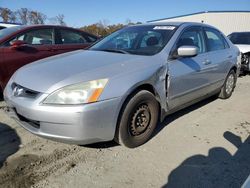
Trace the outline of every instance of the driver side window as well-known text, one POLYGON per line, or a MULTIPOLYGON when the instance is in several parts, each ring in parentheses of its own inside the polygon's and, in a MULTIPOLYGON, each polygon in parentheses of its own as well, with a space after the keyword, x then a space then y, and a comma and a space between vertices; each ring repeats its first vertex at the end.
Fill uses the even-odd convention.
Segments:
POLYGON ((41 29, 37 30, 34 30, 26 32, 18 36, 10 41, 9 44, 14 41, 16 40, 20 40, 26 42, 27 44, 34 45, 49 45, 54 44, 53 39, 53 29, 41 29))
POLYGON ((178 41, 176 45, 176 48, 178 48, 182 46, 194 46, 198 48, 198 53, 200 54, 205 52, 205 45, 202 33, 202 30, 198 28, 191 28, 183 32, 182 34, 178 41))

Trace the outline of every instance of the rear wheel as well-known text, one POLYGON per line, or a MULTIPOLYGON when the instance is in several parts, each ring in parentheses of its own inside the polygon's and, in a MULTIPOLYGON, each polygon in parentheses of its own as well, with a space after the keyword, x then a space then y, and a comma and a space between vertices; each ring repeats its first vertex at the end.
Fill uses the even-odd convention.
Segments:
POLYGON ((227 99, 227 98, 231 97, 232 94, 236 84, 236 80, 237 80, 236 74, 234 70, 231 70, 228 75, 226 79, 222 88, 221 89, 219 96, 219 98, 223 99, 227 99))
POLYGON ((148 91, 142 90, 144 91, 140 91, 130 98, 123 109, 118 125, 116 137, 116 141, 120 144, 130 148, 133 148, 141 145, 148 141, 152 135, 154 131, 158 121, 159 107, 158 103, 153 94, 148 91))

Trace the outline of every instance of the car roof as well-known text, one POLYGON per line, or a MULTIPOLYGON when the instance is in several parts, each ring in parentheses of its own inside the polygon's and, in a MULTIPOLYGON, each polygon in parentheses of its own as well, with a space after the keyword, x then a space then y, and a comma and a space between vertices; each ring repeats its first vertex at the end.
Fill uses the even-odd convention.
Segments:
POLYGON ((54 25, 40 24, 36 25, 23 25, 25 29, 26 28, 37 28, 50 27, 65 28, 72 29, 76 29, 78 28, 66 27, 68 26, 54 25))
POLYGON ((183 24, 184 23, 186 22, 149 22, 151 23, 146 23, 142 25, 169 25, 178 26, 183 24))
POLYGON ((47 27, 60 28, 68 29, 77 30, 81 32, 86 33, 90 35, 92 35, 96 37, 98 37, 91 33, 89 33, 78 28, 68 27, 70 26, 55 25, 43 24, 39 24, 37 25, 25 25, 24 27, 25 29, 38 28, 43 28, 47 27))
POLYGON ((47 28, 51 27, 52 28, 58 28, 69 29, 76 30, 80 32, 85 33, 91 36, 98 38, 97 36, 91 33, 85 32, 87 31, 79 30, 81 29, 66 26, 56 25, 47 25, 43 24, 45 25, 23 25, 13 26, 15 27, 19 27, 21 28, 20 32, 21 31, 32 29, 47 28))
POLYGON ((206 24, 198 22, 171 22, 165 21, 161 21, 159 22, 149 22, 144 24, 140 24, 140 25, 145 26, 150 25, 157 26, 161 25, 162 26, 169 26, 169 25, 178 27, 179 26, 183 25, 188 26, 202 26, 215 28, 213 26, 206 24))

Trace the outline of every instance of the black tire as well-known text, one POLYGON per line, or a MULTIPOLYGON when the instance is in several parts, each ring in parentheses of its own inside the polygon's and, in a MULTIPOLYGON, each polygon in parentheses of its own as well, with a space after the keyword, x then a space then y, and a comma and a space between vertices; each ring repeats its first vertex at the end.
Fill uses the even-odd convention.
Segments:
POLYGON ((230 98, 233 92, 236 85, 236 82, 237 78, 236 74, 234 70, 231 70, 227 76, 225 81, 221 89, 219 96, 219 98, 223 99, 227 99, 230 98))
POLYGON ((158 103, 153 94, 146 90, 142 90, 133 95, 127 102, 123 108, 121 112, 120 120, 119 120, 115 138, 116 142, 129 148, 133 148, 141 145, 147 142, 151 137, 157 125, 158 121, 159 111, 159 107, 158 103))
POLYGON ((248 65, 247 73, 249 73, 250 71, 250 54, 248 54, 248 62, 247 67, 248 65))

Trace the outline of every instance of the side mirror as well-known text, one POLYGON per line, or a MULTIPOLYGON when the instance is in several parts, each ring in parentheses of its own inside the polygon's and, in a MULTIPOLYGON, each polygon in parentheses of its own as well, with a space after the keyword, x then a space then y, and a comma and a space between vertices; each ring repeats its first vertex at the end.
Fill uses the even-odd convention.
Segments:
POLYGON ((177 55, 180 57, 192 57, 197 55, 198 53, 198 48, 194 46, 182 46, 178 48, 177 51, 177 55))
POLYGON ((11 45, 11 49, 15 49, 13 50, 19 49, 28 45, 26 42, 20 40, 16 40, 12 42, 11 45))

